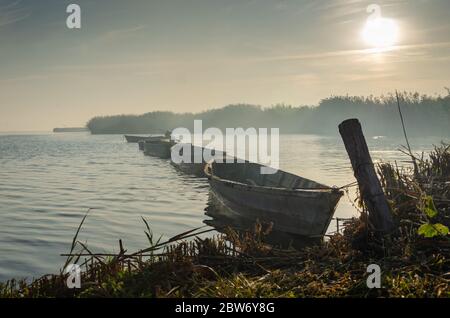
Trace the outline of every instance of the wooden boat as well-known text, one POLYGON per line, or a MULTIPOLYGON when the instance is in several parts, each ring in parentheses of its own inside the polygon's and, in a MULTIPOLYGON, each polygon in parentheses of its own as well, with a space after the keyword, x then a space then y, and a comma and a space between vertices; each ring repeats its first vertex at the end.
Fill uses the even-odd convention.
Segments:
POLYGON ((144 140, 149 137, 147 136, 142 136, 128 135, 124 135, 125 138, 128 143, 137 143, 141 140, 144 140))
POLYGON ((171 154, 170 148, 174 145, 174 142, 169 139, 159 138, 161 139, 156 139, 146 140, 144 144, 144 154, 146 155, 153 156, 161 158, 166 159, 170 158, 171 154))
POLYGON ((333 215, 338 202, 343 192, 337 189, 329 187, 308 179, 280 170, 273 174, 260 174, 262 165, 250 162, 240 163, 235 161, 231 163, 219 163, 214 161, 207 164, 204 170, 208 177, 212 192, 228 209, 232 214, 227 217, 244 217, 251 221, 272 222, 274 230, 299 235, 310 238, 321 237, 325 234, 333 215))
POLYGON ((171 148, 171 152, 178 152, 177 156, 178 155, 182 158, 184 149, 190 148, 190 156, 189 160, 179 162, 175 162, 172 157, 171 164, 183 173, 199 177, 206 177, 205 172, 205 168, 206 162, 203 155, 205 150, 210 151, 212 156, 225 156, 225 152, 219 151, 214 150, 216 149, 210 149, 190 144, 182 143, 178 143, 171 148))
POLYGON ((160 139, 165 137, 164 135, 152 136, 144 136, 128 135, 124 135, 125 138, 128 143, 137 143, 142 140, 147 140, 160 139))

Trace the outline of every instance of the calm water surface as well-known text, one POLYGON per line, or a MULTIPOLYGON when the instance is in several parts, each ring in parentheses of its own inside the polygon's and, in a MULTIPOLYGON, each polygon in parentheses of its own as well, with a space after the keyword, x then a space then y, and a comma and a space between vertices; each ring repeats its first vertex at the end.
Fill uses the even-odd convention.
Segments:
MULTIPOLYGON (((118 240, 122 239, 129 251, 145 247, 144 225, 140 217, 147 219, 156 235, 168 237, 202 225, 208 197, 208 186, 206 180, 186 176, 179 173, 165 160, 145 156, 137 150, 137 145, 125 143, 122 135, 95 136, 83 133, 49 134, 45 133, 35 134, 0 134, 0 281, 15 277, 36 277, 43 274, 57 272, 64 262, 64 258, 58 255, 69 251, 72 238, 82 218, 88 209, 92 209, 79 236, 93 251, 100 252, 118 251, 118 240)), ((285 135, 280 137, 280 168, 325 184, 341 186, 354 181, 349 161, 340 138, 309 135, 285 135)), ((397 161, 401 165, 407 165, 408 158, 397 151, 403 140, 386 138, 376 139, 368 137, 369 146, 374 160, 397 161)), ((358 214, 344 195, 339 204, 335 216, 348 217, 358 214)), ((433 143, 438 144, 442 138, 428 138, 420 140, 411 140, 415 151, 429 151, 433 143)), ((355 196, 352 190, 350 196, 355 196)))

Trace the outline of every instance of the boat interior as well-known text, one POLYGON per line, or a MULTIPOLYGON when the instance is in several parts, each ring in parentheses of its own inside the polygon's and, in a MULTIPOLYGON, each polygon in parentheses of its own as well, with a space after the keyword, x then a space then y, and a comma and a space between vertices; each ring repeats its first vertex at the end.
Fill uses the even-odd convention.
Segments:
POLYGON ((329 187, 311 180, 280 170, 278 170, 273 174, 262 174, 261 169, 263 165, 246 161, 241 163, 236 161, 233 163, 225 163, 214 162, 212 165, 213 175, 222 179, 257 186, 292 189, 327 189, 329 187))
POLYGON ((190 144, 186 144, 181 143, 177 144, 180 148, 179 147, 178 154, 182 157, 184 153, 184 149, 189 149, 190 147, 190 163, 204 163, 204 154, 206 150, 211 156, 218 158, 216 157, 223 157, 225 156, 225 152, 210 148, 206 148, 190 144))
POLYGON ((167 138, 161 137, 150 137, 152 138, 148 138, 144 141, 147 143, 171 143, 171 140, 167 138))

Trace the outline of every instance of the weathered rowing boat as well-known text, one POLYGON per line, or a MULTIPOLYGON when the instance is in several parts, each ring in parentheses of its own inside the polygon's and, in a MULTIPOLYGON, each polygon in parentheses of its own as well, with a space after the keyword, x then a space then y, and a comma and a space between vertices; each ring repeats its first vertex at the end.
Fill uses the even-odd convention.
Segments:
POLYGON ((263 222, 272 222, 274 230, 290 233, 307 237, 320 237, 325 234, 334 213, 337 204, 343 192, 337 189, 329 187, 299 176, 279 170, 273 174, 260 174, 262 165, 249 162, 219 163, 214 161, 207 164, 205 168, 213 194, 237 217, 243 217, 254 222, 258 219, 263 222))
POLYGON ((144 148, 144 154, 146 155, 153 156, 161 158, 166 159, 170 158, 171 151, 170 150, 171 148, 174 144, 174 142, 169 139, 163 139, 159 138, 161 139, 147 140, 145 141, 144 148))
POLYGON ((147 140, 160 139, 165 137, 164 135, 152 136, 142 136, 128 135, 124 135, 125 138, 127 142, 132 143, 137 143, 142 140, 147 140))
POLYGON ((171 153, 173 153, 171 157, 171 164, 183 173, 199 177, 206 177, 205 172, 205 168, 206 162, 204 154, 207 152, 207 154, 216 158, 220 157, 224 158, 226 152, 218 151, 212 149, 206 148, 185 143, 178 143, 171 148, 171 153), (185 151, 189 151, 189 153, 184 153, 185 151))
POLYGON ((124 135, 125 138, 127 142, 132 143, 137 143, 141 140, 144 140, 149 137, 147 136, 140 136, 128 135, 124 135))

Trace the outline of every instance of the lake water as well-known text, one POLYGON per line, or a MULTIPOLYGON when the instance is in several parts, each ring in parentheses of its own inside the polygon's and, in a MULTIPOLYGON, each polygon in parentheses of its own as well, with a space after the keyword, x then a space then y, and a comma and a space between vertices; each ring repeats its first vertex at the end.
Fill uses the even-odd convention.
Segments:
MULTIPOLYGON (((138 149, 137 145, 125 143, 122 135, 92 135, 85 133, 35 133, 31 134, 0 134, 0 281, 15 277, 37 277, 43 274, 58 272, 65 259, 58 255, 69 251, 73 236, 82 218, 88 209, 92 209, 78 238, 87 244, 93 252, 109 252, 118 250, 118 240, 122 239, 128 252, 146 247, 145 227, 141 217, 147 219, 155 235, 169 237, 202 225, 206 217, 204 213, 208 197, 208 185, 206 180, 186 176, 179 173, 165 160, 144 156, 138 149)), ((280 168, 331 186, 341 186, 354 181, 349 161, 342 142, 340 138, 309 135, 281 135, 280 140, 280 168)), ((397 150, 404 140, 384 138, 374 139, 368 136, 368 143, 374 160, 397 161, 401 165, 407 165, 408 158, 397 150)), ((335 216, 347 218, 358 214, 345 195, 339 203, 335 216)), ((415 152, 430 151, 433 143, 438 144, 442 138, 428 138, 420 140, 411 140, 415 152)), ((352 189, 350 196, 355 197, 352 189)))

